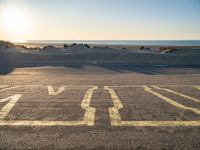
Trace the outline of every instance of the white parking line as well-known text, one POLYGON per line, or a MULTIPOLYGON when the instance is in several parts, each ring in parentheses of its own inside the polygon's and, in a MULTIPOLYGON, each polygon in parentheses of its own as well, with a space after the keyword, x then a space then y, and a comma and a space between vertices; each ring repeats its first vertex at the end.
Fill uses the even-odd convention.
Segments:
POLYGON ((159 90, 163 90, 174 94, 185 98, 195 102, 200 103, 200 100, 196 98, 194 98, 190 96, 177 92, 166 88, 162 88, 157 86, 150 86, 152 87, 159 90))
POLYGON ((111 97, 114 104, 114 107, 110 108, 109 109, 109 114, 111 122, 111 125, 116 126, 114 125, 118 125, 120 124, 122 119, 121 118, 121 114, 120 116, 119 110, 123 108, 123 105, 120 100, 114 89, 108 88, 110 87, 105 86, 104 89, 109 91, 111 97))
MULTIPOLYGON (((158 84, 160 85, 151 85, 154 86, 167 87, 199 87, 200 89, 200 86, 196 85, 170 85, 172 84, 169 85, 165 84, 167 85, 162 85, 158 84)), ((115 85, 111 86, 104 86, 106 87, 110 87, 114 88, 117 87, 122 88, 131 87, 129 88, 134 87, 143 87, 143 85, 115 85)))
POLYGON ((91 107, 90 108, 90 104, 92 96, 94 90, 98 88, 99 87, 95 86, 93 87, 88 89, 85 95, 81 104, 81 108, 85 110, 85 113, 82 121, 54 121, 40 120, 42 121, 36 120, 32 121, 26 120, 4 120, 10 111, 14 106, 18 100, 21 96, 22 95, 16 95, 0 100, 0 102, 2 102, 9 101, 6 106, 3 107, 0 111, 0 126, 78 126, 82 125, 93 126, 95 121, 95 115, 96 109, 91 107))
MULTIPOLYGON (((68 85, 62 85, 62 86, 65 86, 66 88, 74 88, 75 87, 75 88, 86 88, 87 87, 89 88, 89 87, 92 87, 96 85, 71 85, 71 84, 68 84, 68 85)), ((27 87, 44 87, 44 86, 46 87, 45 85, 42 85, 42 84, 22 85, 27 87)), ((51 86, 50 84, 49 86, 51 86)), ((53 86, 53 85, 52 85, 53 86)), ((48 86, 47 87, 48 87, 48 86)))
POLYGON ((86 94, 83 100, 81 106, 83 110, 84 108, 86 112, 85 112, 83 120, 84 120, 87 125, 92 126, 94 125, 95 118, 95 114, 96 110, 97 109, 90 107, 90 104, 93 92, 95 90, 99 87, 95 86, 94 87, 89 89, 86 94))
POLYGON ((192 87, 197 85, 154 85, 154 86, 167 87, 192 87))
POLYGON ((142 127, 172 127, 185 126, 189 127, 188 126, 194 127, 195 126, 200 126, 200 121, 123 121, 119 124, 115 125, 116 126, 127 126, 142 127))
POLYGON ((10 86, 8 85, 0 85, 0 88, 4 88, 10 86))
POLYGON ((200 109, 195 108, 191 107, 188 107, 181 104, 163 95, 154 91, 149 87, 148 86, 144 86, 144 90, 158 97, 168 103, 178 108, 186 110, 189 110, 199 115, 200 115, 200 109))
POLYGON ((0 126, 76 126, 85 125, 85 122, 83 121, 39 121, 23 120, 0 120, 0 126))
MULTIPOLYGON (((156 88, 159 90, 164 89, 154 85, 155 86, 148 87, 150 86, 140 85, 127 85, 125 86, 104 86, 104 89, 109 91, 107 92, 109 92, 114 105, 114 107, 110 108, 109 109, 109 116, 111 121, 111 125, 114 126, 153 126, 151 127, 158 126, 200 126, 200 121, 123 121, 120 114, 119 110, 123 108, 123 105, 120 99, 115 90, 110 87, 118 87, 122 88, 129 87, 140 87, 144 88, 145 91, 154 95, 165 101, 170 104, 178 108, 188 110, 200 115, 200 109, 185 106, 157 92, 153 91, 151 87, 156 88)), ((13 95, 13 96, 2 99, 0 99, 0 103, 4 102, 9 101, 0 111, 0 126, 82 126, 80 125, 94 126, 95 122, 95 118, 96 108, 94 108, 90 106, 91 100, 93 93, 98 87, 96 86, 92 86, 92 87, 88 89, 83 99, 81 104, 81 108, 85 110, 84 116, 82 121, 62 121, 32 120, 34 121, 28 120, 5 120, 8 114, 15 105, 22 95, 20 94, 13 95)), ((71 88, 72 87, 81 87, 81 85, 79 86, 75 86, 71 85, 69 86, 63 86, 59 87, 57 91, 54 90, 53 86, 48 86, 48 91, 49 95, 54 95, 54 96, 58 95, 63 92, 66 88, 67 87, 71 88)), ((20 85, 12 87, 7 87, 9 88, 3 87, 3 91, 20 87, 22 85, 20 85)), ((188 98, 188 96, 174 91, 172 93, 183 97, 188 98)), ((197 87, 200 89, 200 86, 196 86, 186 85, 184 86, 197 87)), ((82 86, 85 87, 89 87, 87 86, 82 86)), ((165 86, 167 85, 162 85, 165 86)), ((176 85, 171 85, 174 86, 176 85)))
POLYGON ((200 90, 200 86, 193 86, 194 88, 200 90))
POLYGON ((1 92, 13 89, 21 87, 21 85, 17 85, 19 86, 15 86, 6 88, 1 89, 0 92, 1 92))
POLYGON ((10 101, 0 110, 0 120, 2 120, 6 118, 8 114, 15 105, 18 100, 19 100, 22 95, 21 94, 18 94, 11 96, 4 99, 1 99, 0 102, 10 101))
POLYGON ((54 96, 58 95, 64 91, 65 90, 65 86, 63 86, 59 87, 57 91, 56 92, 52 86, 48 86, 48 94, 54 96))
MULTIPOLYGON (((114 89, 108 88, 110 87, 105 86, 104 89, 108 90, 111 96, 112 100, 114 104, 114 107, 110 108, 109 109, 109 114, 112 126, 132 126, 153 127, 158 126, 156 127, 163 126, 200 126, 200 122, 199 120, 197 121, 123 121, 119 112, 119 110, 123 108, 121 101, 118 96, 114 89)), ((200 115, 200 110, 195 108, 189 107, 187 107, 174 101, 173 100, 158 93, 151 90, 151 88, 147 86, 143 86, 145 91, 146 91, 162 99, 176 107, 187 110, 189 110, 199 115, 200 115)))
POLYGON ((106 88, 110 88, 108 87, 116 88, 114 87, 118 88, 116 87, 124 88, 128 87, 126 88, 131 87, 129 88, 134 87, 142 87, 144 85, 117 85, 113 86, 103 86, 106 88))

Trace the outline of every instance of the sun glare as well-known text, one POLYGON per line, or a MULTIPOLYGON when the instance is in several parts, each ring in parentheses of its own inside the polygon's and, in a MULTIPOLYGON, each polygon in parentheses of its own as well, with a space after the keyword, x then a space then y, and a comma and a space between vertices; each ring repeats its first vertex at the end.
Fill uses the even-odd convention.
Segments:
POLYGON ((2 13, 2 21, 1 21, 5 32, 11 35, 16 36, 24 35, 30 33, 31 29, 31 20, 28 15, 27 13, 22 10, 14 9, 9 9, 11 10, 6 10, 3 12, 2 13))

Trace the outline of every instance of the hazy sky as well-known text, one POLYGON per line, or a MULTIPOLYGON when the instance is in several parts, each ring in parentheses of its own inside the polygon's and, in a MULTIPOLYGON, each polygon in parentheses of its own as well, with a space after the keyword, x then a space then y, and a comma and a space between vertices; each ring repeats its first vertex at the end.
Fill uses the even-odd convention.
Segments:
POLYGON ((0 39, 3 40, 61 40, 115 40, 156 39, 200 39, 200 0, 0 0, 0 39), (5 16, 12 18, 12 15, 6 15, 11 11, 16 10, 22 14, 25 13, 25 19, 19 15, 17 17, 14 15, 12 21, 8 20, 7 23, 9 27, 5 27, 5 16), (25 20, 27 23, 20 25, 19 21, 23 22, 25 20), (22 31, 26 29, 26 33, 22 31))

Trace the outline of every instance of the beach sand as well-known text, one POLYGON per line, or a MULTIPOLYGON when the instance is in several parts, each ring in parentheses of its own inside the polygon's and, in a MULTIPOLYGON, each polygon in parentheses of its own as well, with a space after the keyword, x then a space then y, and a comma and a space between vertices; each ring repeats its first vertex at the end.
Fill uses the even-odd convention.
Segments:
POLYGON ((67 66, 74 65, 81 66, 86 65, 109 66, 191 66, 200 67, 200 47, 185 46, 173 47, 169 46, 169 50, 173 48, 173 51, 168 51, 164 52, 159 50, 161 46, 143 46, 146 47, 142 50, 140 50, 141 46, 117 45, 89 45, 79 44, 69 45, 64 48, 63 45, 55 45, 51 46, 41 45, 28 45, 30 46, 39 48, 29 48, 26 44, 22 46, 11 44, 13 43, 0 42, 0 64, 5 66, 20 67, 55 65, 58 66, 67 66))

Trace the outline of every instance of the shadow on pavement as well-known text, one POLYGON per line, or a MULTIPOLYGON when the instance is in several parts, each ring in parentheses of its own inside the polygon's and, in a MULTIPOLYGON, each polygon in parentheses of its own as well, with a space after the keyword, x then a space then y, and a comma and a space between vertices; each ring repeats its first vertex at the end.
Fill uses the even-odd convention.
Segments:
POLYGON ((200 72, 200 66, 198 65, 167 65, 163 66, 155 65, 150 65, 146 64, 142 65, 127 64, 123 63, 124 64, 116 63, 117 64, 109 63, 99 63, 81 62, 72 62, 74 63, 69 62, 68 64, 56 63, 57 64, 49 63, 25 64, 27 63, 21 64, 1 64, 0 67, 0 75, 6 75, 11 73, 17 68, 25 68, 44 67, 62 67, 76 69, 80 70, 80 71, 85 69, 87 67, 96 67, 101 68, 106 70, 111 71, 114 73, 137 73, 149 75, 158 75, 162 74, 164 75, 175 74, 179 73, 180 74, 184 74, 191 73, 191 70, 195 70, 194 74, 198 72, 199 74, 200 72), (179 71, 177 73, 177 70, 181 70, 179 71))
POLYGON ((13 72, 15 68, 11 67, 6 67, 1 65, 0 68, 0 75, 6 75, 13 72))
MULTIPOLYGON (((172 74, 177 73, 173 71, 174 67, 175 69, 186 70, 181 73, 187 73, 187 70, 195 69, 196 70, 200 70, 200 66, 199 61, 191 61, 187 59, 181 57, 179 58, 166 55, 167 56, 161 56, 158 59, 157 55, 148 55, 149 60, 144 57, 146 55, 139 55, 127 56, 121 61, 115 59, 120 58, 125 55, 109 53, 108 54, 98 53, 70 55, 47 55, 49 56, 41 55, 34 55, 27 53, 0 53, 0 75, 6 75, 11 73, 17 68, 21 68, 44 67, 46 66, 72 68, 81 70, 91 66, 96 67, 102 68, 108 70, 113 72, 111 73, 124 73, 129 72, 153 75, 162 74, 172 74), (130 61, 132 63, 126 63, 130 61)), ((194 60, 199 60, 198 57, 194 60)))

